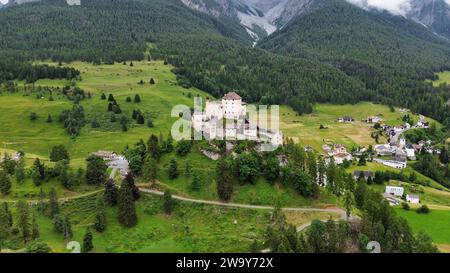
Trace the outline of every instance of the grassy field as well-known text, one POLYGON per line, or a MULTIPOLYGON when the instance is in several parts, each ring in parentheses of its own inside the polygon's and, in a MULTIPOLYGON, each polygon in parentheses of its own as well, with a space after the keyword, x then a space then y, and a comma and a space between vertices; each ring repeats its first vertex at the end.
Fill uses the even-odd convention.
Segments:
POLYGON ((407 211, 397 207, 396 211, 398 215, 405 218, 408 222, 412 228, 414 232, 418 232, 423 231, 432 237, 433 240, 438 246, 441 250, 446 251, 450 250, 450 237, 449 228, 450 210, 440 210, 432 209, 429 214, 419 214, 413 210, 407 211))
MULTIPOLYGON (((56 121, 59 114, 62 110, 71 108, 73 103, 63 97, 56 97, 54 101, 49 101, 47 96, 39 100, 34 96, 25 96, 21 93, 12 95, 4 93, 0 96, 0 122, 2 126, 0 130, 0 148, 18 151, 19 150, 44 158, 48 157, 49 151, 53 145, 64 144, 68 149, 73 159, 71 163, 83 166, 85 157, 96 150, 105 150, 122 151, 127 144, 132 145, 140 139, 147 140, 151 133, 167 135, 176 118, 172 118, 170 112, 173 106, 180 104, 193 106, 193 99, 188 97, 189 92, 192 96, 198 94, 205 98, 207 94, 195 89, 185 89, 177 85, 175 75, 169 70, 173 68, 160 62, 135 62, 133 67, 120 64, 95 66, 90 64, 76 62, 69 65, 81 71, 82 81, 77 81, 77 86, 92 94, 92 99, 83 100, 81 104, 85 109, 88 123, 82 130, 80 136, 75 139, 69 138, 62 125, 56 121), (131 120, 131 113, 135 108, 143 111, 145 116, 152 116, 155 127, 150 129, 145 125, 133 124, 128 132, 117 130, 91 129, 90 122, 94 117, 99 120, 109 119, 111 114, 107 110, 107 100, 101 100, 100 96, 103 91, 106 95, 113 94, 125 115, 131 120), (142 103, 127 103, 125 99, 129 96, 133 99, 136 94, 140 95, 142 103), (29 116, 31 112, 37 113, 39 117, 37 121, 30 121, 29 116), (52 115, 54 122, 50 124, 46 122, 48 113, 52 115), (148 82, 150 78, 155 78, 156 84, 151 86, 148 82), (141 80, 145 81, 143 85, 137 84, 141 80)), ((60 87, 71 84, 63 80, 40 80, 34 85, 60 87)))
POLYGON ((450 71, 443 71, 445 72, 438 73, 439 79, 435 81, 433 81, 433 85, 436 86, 438 86, 443 83, 450 84, 450 71))
MULTIPOLYGON (((361 146, 376 145, 375 140, 370 136, 373 131, 372 125, 366 123, 361 120, 370 116, 377 115, 383 118, 386 124, 391 125, 398 125, 403 123, 401 119, 405 113, 401 113, 397 108, 395 112, 391 112, 388 106, 375 104, 367 102, 363 102, 353 105, 340 105, 320 104, 316 105, 312 114, 300 116, 294 112, 291 108, 284 106, 280 107, 280 128, 286 136, 300 142, 304 145, 309 145, 321 152, 323 144, 329 142, 345 144, 350 147, 355 146, 361 146), (351 116, 356 120, 350 123, 341 123, 337 122, 337 118, 345 116, 351 116), (319 129, 321 124, 327 129, 319 129)), ((415 120, 418 120, 418 116, 407 113, 413 116, 415 120)), ((380 143, 383 143, 384 139, 380 137, 380 143)))
MULTIPOLYGON (((226 208, 208 205, 181 202, 177 202, 176 209, 172 215, 162 214, 162 197, 150 195, 144 195, 136 204, 138 223, 135 227, 128 229, 122 227, 117 220, 117 208, 107 208, 107 230, 102 233, 93 231, 94 252, 248 252, 250 244, 256 239, 262 241, 271 213, 267 210, 261 210, 226 208)), ((72 240, 81 242, 86 229, 92 224, 95 216, 95 205, 96 195, 71 201, 64 205, 63 213, 70 217, 74 234, 72 240)), ((38 221, 40 229, 41 240, 47 242, 55 252, 66 252, 66 242, 61 235, 53 230, 53 222, 45 216, 39 216, 38 221)), ((287 219, 292 223, 298 225, 309 222, 313 219, 320 219, 324 220, 338 216, 324 213, 289 212, 287 219)), ((8 243, 8 248, 21 248, 24 246, 17 239, 8 243)))

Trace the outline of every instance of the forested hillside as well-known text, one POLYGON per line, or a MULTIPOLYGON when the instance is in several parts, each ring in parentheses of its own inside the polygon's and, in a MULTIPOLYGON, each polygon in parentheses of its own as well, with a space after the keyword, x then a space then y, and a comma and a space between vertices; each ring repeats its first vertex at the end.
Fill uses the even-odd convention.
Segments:
POLYGON ((218 96, 233 89, 239 92, 246 101, 270 104, 288 104, 300 113, 310 112, 315 102, 350 103, 366 100, 408 107, 447 123, 450 127, 449 108, 445 103, 450 99, 449 87, 434 88, 423 79, 435 77, 433 72, 446 69, 450 58, 450 44, 414 22, 384 14, 370 13, 339 0, 319 1, 316 7, 261 43, 262 49, 251 47, 249 37, 244 28, 233 20, 217 19, 190 9, 177 0, 83 0, 81 6, 67 6, 64 0, 45 0, 41 3, 26 4, 5 9, 0 12, 0 55, 7 55, 24 60, 48 59, 65 62, 75 60, 81 60, 96 63, 111 63, 144 58, 144 52, 150 47, 151 57, 165 60, 174 65, 180 83, 185 86, 194 86, 218 96))
POLYGON ((308 13, 304 14, 279 31, 262 41, 258 46, 269 51, 291 57, 310 59, 331 64, 348 75, 363 82, 366 88, 378 95, 377 100, 389 104, 398 104, 429 115, 443 121, 449 116, 448 109, 445 105, 450 96, 448 87, 434 90, 423 82, 426 78, 433 78, 436 71, 449 69, 450 51, 450 43, 434 34, 424 27, 414 22, 401 17, 375 11, 369 12, 352 5, 342 0, 326 1, 318 0, 308 13))

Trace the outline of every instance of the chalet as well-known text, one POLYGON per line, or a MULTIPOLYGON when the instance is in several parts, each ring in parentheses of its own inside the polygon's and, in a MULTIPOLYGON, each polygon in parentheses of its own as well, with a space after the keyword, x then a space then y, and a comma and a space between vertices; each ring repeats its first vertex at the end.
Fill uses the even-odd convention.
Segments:
POLYGON ((385 191, 385 193, 395 196, 403 196, 404 192, 404 188, 403 187, 391 186, 386 186, 385 191))
POLYGON ((373 179, 374 177, 374 173, 370 171, 363 171, 357 170, 353 172, 353 177, 355 180, 359 180, 359 178, 363 178, 367 181, 369 178, 373 179))
POLYGON ((407 194, 409 195, 406 195, 406 201, 413 204, 418 204, 420 203, 420 199, 418 195, 411 194, 407 194))

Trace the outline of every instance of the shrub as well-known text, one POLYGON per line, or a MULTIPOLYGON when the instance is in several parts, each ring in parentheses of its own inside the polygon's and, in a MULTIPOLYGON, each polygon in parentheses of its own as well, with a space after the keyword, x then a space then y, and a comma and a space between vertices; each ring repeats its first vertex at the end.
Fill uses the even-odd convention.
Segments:
POLYGON ((415 211, 418 213, 421 214, 427 214, 431 211, 430 210, 426 205, 423 205, 415 211))

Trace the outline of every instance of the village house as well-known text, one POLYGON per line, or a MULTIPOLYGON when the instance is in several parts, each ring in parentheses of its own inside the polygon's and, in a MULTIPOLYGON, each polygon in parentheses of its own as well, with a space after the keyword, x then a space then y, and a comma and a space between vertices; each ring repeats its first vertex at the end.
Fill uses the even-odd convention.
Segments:
POLYGON ((407 162, 405 161, 399 161, 391 159, 390 160, 388 159, 374 158, 373 161, 377 163, 379 163, 392 168, 398 169, 402 169, 406 168, 407 164, 407 162))
POLYGON ((388 202, 390 204, 388 205, 395 206, 400 204, 400 201, 392 195, 388 193, 384 193, 383 196, 388 202))
POLYGON ((368 123, 379 123, 383 121, 380 117, 376 116, 368 116, 365 121, 368 123))
POLYGON ((335 144, 332 149, 329 145, 323 145, 322 147, 327 155, 333 158, 336 164, 341 164, 345 162, 343 161, 350 161, 354 160, 351 154, 347 152, 346 146, 342 144, 335 144))
POLYGON ((374 147, 375 151, 378 156, 385 156, 392 155, 393 153, 391 145, 387 144, 382 144, 378 145, 375 145, 374 147))
POLYGON ((385 193, 395 196, 399 197, 403 196, 404 192, 404 188, 403 187, 393 186, 386 186, 385 191, 385 193))
POLYGON ((418 195, 411 194, 407 194, 409 195, 406 195, 406 201, 413 204, 418 204, 420 203, 420 199, 418 195))
POLYGON ((336 120, 341 123, 346 122, 352 122, 354 121, 353 117, 349 116, 343 116, 345 117, 340 117, 336 120))
POLYGON ((94 153, 94 155, 102 158, 103 160, 108 161, 109 161, 117 159, 117 153, 109 151, 98 151, 94 153))

